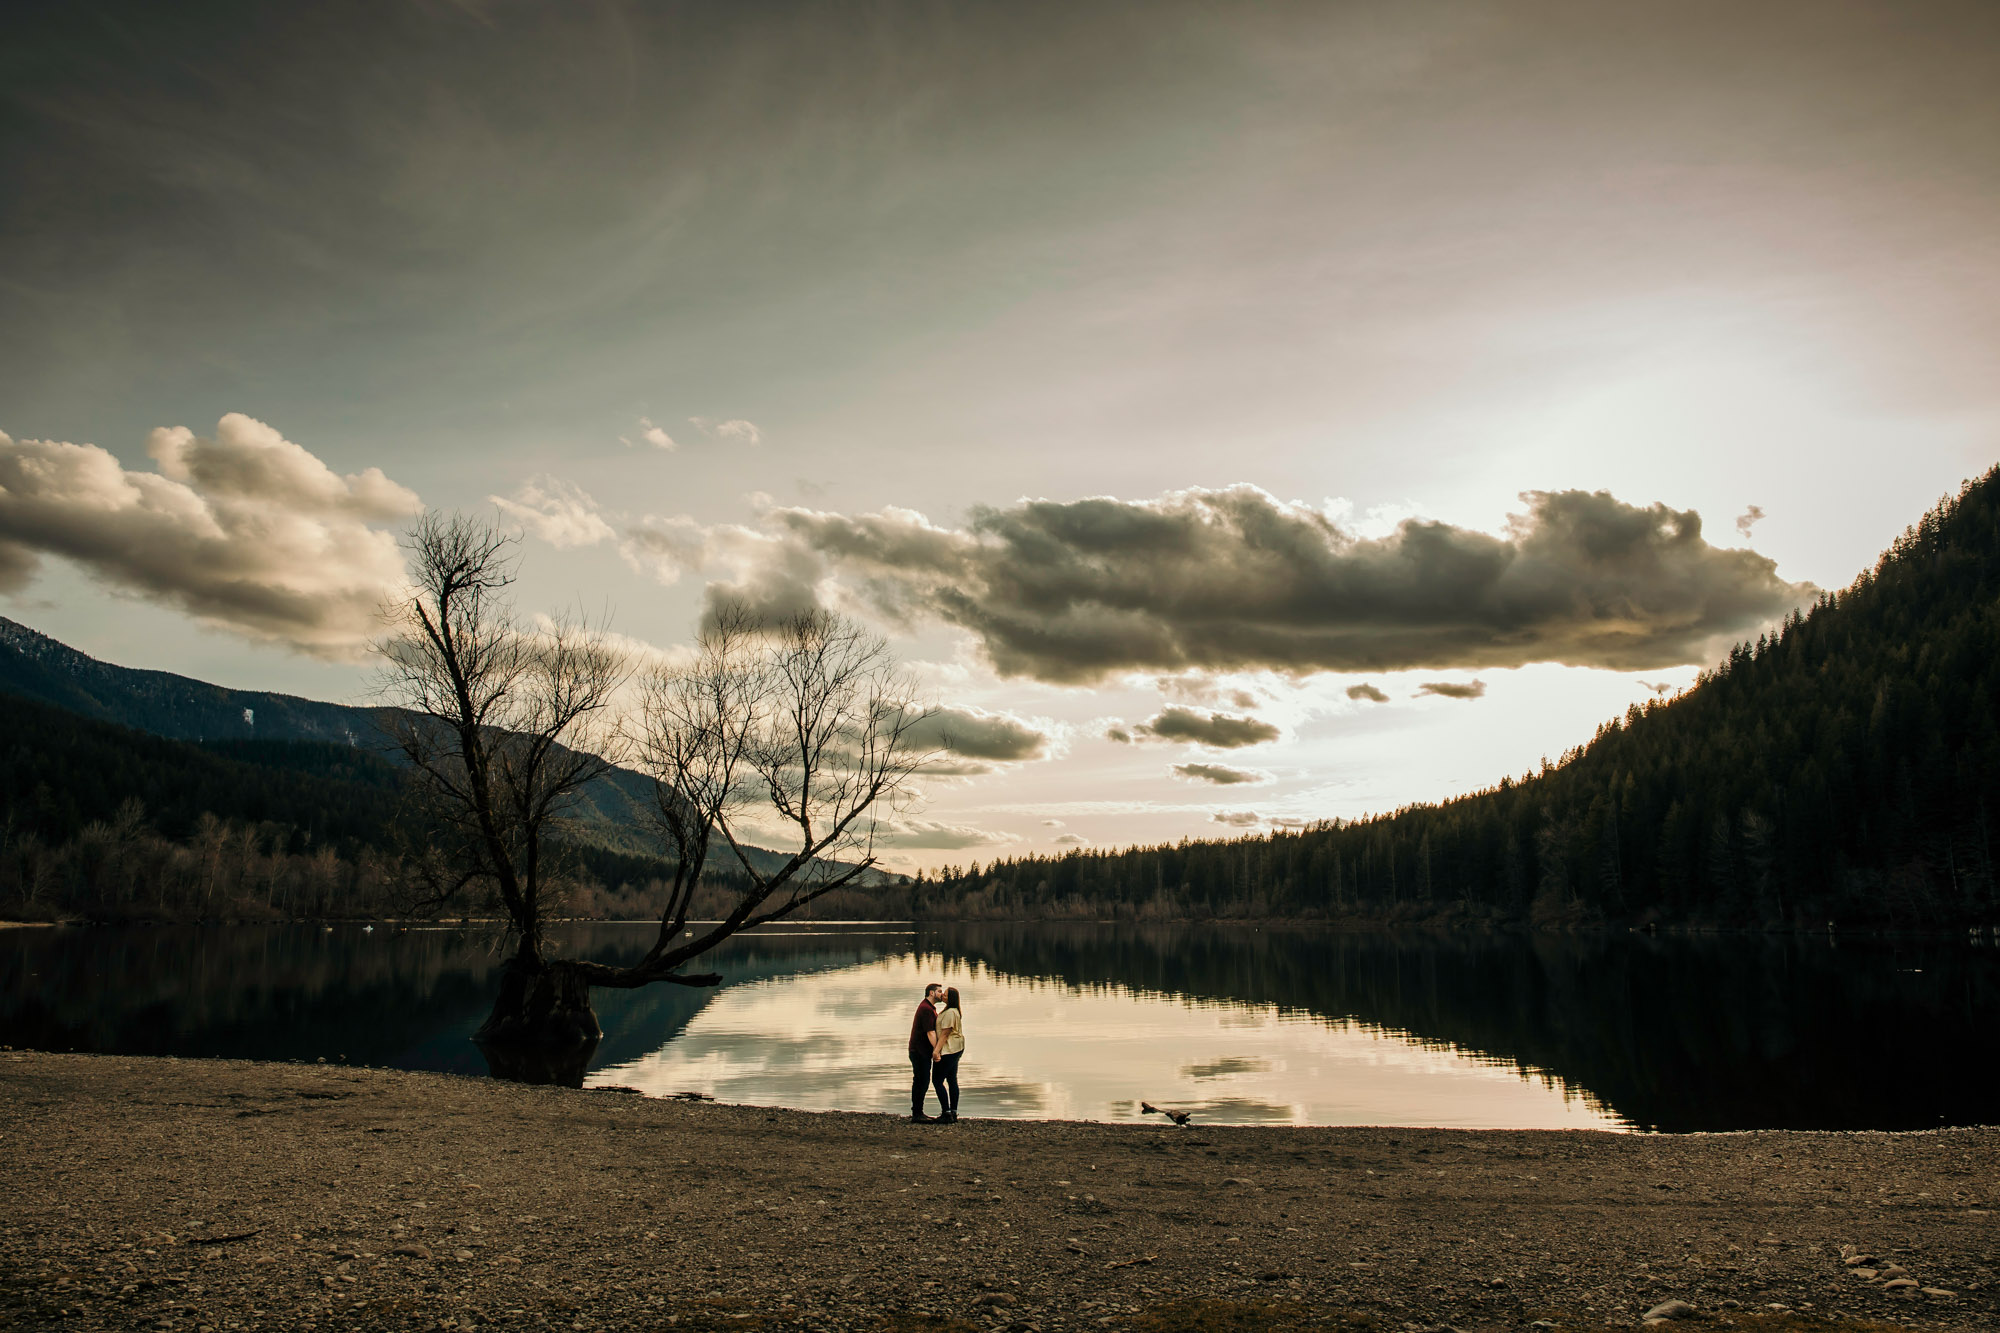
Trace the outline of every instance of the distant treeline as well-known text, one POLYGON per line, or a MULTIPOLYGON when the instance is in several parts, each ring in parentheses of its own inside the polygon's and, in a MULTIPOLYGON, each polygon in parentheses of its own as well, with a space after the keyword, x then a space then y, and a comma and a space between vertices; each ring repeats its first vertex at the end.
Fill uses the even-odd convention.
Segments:
POLYGON ((927 878, 916 895, 923 914, 938 917, 1322 917, 1515 919, 1547 924, 1611 920, 1823 928, 1828 924, 1931 928, 2000 921, 1992 838, 2000 813, 2000 468, 1926 515, 1847 591, 1828 595, 1754 644, 1741 645, 1681 697, 1634 708, 1540 773, 1456 800, 1246 839, 1010 859, 927 878))

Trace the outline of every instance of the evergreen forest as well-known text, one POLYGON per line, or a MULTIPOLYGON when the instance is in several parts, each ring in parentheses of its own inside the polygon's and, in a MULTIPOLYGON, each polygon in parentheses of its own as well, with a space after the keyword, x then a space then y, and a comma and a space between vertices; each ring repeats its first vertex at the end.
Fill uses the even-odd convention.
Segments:
POLYGON ((1995 468, 1931 511, 1846 590, 1825 595, 1755 642, 1741 644, 1679 697, 1634 707, 1538 773, 1450 801, 1253 837, 1003 860, 925 878, 915 896, 921 914, 939 917, 1265 917, 1651 923, 1771 928, 1965 928, 2000 922, 1993 845, 2000 800, 2000 470, 1995 468))

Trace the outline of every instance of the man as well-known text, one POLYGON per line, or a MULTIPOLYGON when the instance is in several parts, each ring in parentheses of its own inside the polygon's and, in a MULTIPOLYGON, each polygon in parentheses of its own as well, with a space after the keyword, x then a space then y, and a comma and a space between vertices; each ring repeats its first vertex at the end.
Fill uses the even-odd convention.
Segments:
POLYGON ((926 1094, 931 1084, 933 1064, 937 1053, 937 1006, 945 994, 941 983, 929 983, 916 1010, 909 1043, 909 1053, 913 1071, 912 1094, 913 1111, 911 1119, 913 1123, 929 1123, 934 1119, 924 1113, 926 1094))

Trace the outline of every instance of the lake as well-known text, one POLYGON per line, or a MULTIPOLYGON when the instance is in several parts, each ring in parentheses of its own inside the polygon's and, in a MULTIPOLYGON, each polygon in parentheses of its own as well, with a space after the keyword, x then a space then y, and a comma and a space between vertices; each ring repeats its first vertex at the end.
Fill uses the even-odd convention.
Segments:
MULTIPOLYGON (((778 927, 736 938, 711 957, 724 986, 595 993, 605 1039, 592 1056, 585 1083, 808 1109, 907 1112, 909 1019, 925 982, 939 980, 964 992, 968 1038, 962 1116, 1138 1120, 1141 1101, 1193 1112, 1197 1123, 1636 1129, 1677 1132, 1770 1128, 1901 1129, 2000 1122, 2000 949, 1950 943, 1781 937, 1470 935, 1175 925, 925 925, 865 923, 778 927)), ((19 929, 0 931, 0 1044, 39 1049, 315 1061, 484 1075, 487 1064, 469 1037, 486 1015, 501 955, 489 927, 281 926, 19 929)), ((614 963, 637 960, 652 937, 646 924, 594 923, 562 927, 560 949, 614 963)))

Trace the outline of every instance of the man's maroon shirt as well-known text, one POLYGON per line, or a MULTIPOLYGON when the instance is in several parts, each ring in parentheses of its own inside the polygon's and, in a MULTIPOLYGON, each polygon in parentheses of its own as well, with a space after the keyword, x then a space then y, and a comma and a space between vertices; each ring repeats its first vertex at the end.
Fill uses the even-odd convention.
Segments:
POLYGON ((937 1029, 937 1013, 927 999, 920 1002, 915 1014, 909 1047, 911 1058, 929 1058, 933 1052, 929 1037, 937 1029))

